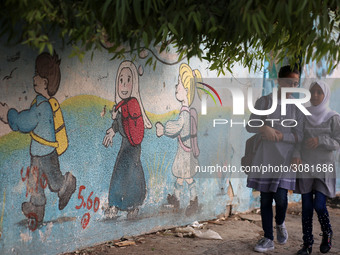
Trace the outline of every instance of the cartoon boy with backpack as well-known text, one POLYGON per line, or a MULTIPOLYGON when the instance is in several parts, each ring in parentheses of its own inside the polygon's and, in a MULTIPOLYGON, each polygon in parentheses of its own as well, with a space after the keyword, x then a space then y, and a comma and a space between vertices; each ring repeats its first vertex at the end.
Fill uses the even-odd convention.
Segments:
POLYGON ((198 211, 198 201, 196 187, 196 183, 193 178, 195 174, 195 169, 198 164, 198 160, 199 150, 197 142, 197 113, 195 108, 189 108, 193 101, 195 93, 195 87, 194 78, 201 78, 201 73, 197 70, 192 71, 189 65, 185 64, 181 64, 175 95, 177 100, 181 103, 181 109, 177 120, 171 120, 166 122, 164 126, 158 122, 156 124, 156 135, 159 137, 163 135, 178 139, 178 149, 173 163, 172 170, 173 175, 177 178, 175 185, 173 194, 168 194, 167 199, 168 203, 174 206, 177 211, 180 207, 180 195, 183 189, 184 181, 188 184, 188 188, 190 193, 190 203, 187 207, 185 213, 187 216, 191 216, 198 211))
POLYGON ((8 123, 12 130, 30 134, 31 138, 30 150, 31 160, 30 168, 26 174, 28 177, 27 184, 27 188, 31 196, 29 202, 22 203, 22 211, 25 216, 30 219, 34 219, 37 223, 42 223, 45 212, 46 198, 44 190, 47 186, 53 192, 58 193, 59 201, 59 210, 64 210, 76 188, 76 178, 68 171, 64 176, 60 170, 59 157, 67 148, 68 144, 65 126, 63 118, 58 101, 53 97, 58 90, 60 83, 60 60, 55 52, 53 57, 48 53, 42 53, 36 58, 35 69, 35 75, 33 78, 34 91, 38 94, 33 101, 30 108, 19 112, 13 108, 9 109, 8 105, 0 103, 0 118, 4 123, 8 123))

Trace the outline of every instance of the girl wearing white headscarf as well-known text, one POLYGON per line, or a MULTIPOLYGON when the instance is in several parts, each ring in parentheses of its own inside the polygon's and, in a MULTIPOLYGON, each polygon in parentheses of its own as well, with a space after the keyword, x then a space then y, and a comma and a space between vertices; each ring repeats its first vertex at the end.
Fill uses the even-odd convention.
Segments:
POLYGON ((304 124, 304 138, 298 149, 294 152, 294 163, 301 164, 305 172, 300 175, 296 182, 296 188, 295 192, 302 194, 302 216, 303 242, 303 247, 297 254, 310 254, 312 251, 312 246, 314 241, 312 232, 313 212, 313 208, 317 213, 321 228, 323 237, 320 247, 320 252, 325 253, 331 249, 332 234, 332 230, 326 205, 327 197, 334 197, 336 192, 336 181, 334 152, 340 148, 340 118, 338 113, 329 108, 330 90, 329 86, 323 81, 317 81, 312 83, 310 87, 311 97, 311 106, 307 107, 312 115, 306 116, 306 120, 304 124))
POLYGON ((139 87, 139 76, 143 74, 141 67, 137 70, 136 66, 130 61, 123 61, 118 68, 116 79, 115 94, 115 105, 112 112, 113 125, 107 131, 103 141, 104 147, 112 146, 112 139, 118 131, 122 137, 122 142, 115 164, 111 180, 108 199, 109 201, 108 205, 104 210, 105 217, 114 218, 119 210, 128 212, 127 217, 132 218, 136 217, 139 209, 138 208, 143 202, 146 196, 146 186, 144 173, 140 159, 141 153, 141 145, 144 135, 144 128, 150 129, 152 125, 145 113, 140 96, 139 87))

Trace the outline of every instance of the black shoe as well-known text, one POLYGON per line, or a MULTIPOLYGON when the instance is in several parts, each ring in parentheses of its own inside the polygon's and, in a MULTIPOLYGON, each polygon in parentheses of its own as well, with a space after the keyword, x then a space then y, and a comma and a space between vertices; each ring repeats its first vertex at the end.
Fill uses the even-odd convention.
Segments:
POLYGON ((76 178, 69 172, 67 172, 64 177, 64 181, 63 186, 59 192, 58 191, 59 203, 59 210, 63 210, 65 208, 69 201, 73 193, 75 192, 76 188, 76 178))
POLYGON ((38 223, 42 223, 44 218, 45 209, 45 205, 39 206, 37 206, 33 204, 30 202, 25 202, 23 203, 22 204, 22 211, 25 216, 29 219, 33 219, 38 223))
POLYGON ((188 217, 194 214, 198 211, 198 200, 197 195, 194 200, 190 200, 190 203, 186 209, 185 213, 188 217))
POLYGON ((303 249, 301 249, 296 253, 299 255, 308 255, 312 253, 312 245, 308 245, 304 244, 302 248, 303 249))
POLYGON ((332 244, 332 232, 328 233, 319 234, 322 235, 322 241, 320 247, 320 251, 321 253, 325 253, 329 252, 330 248, 331 250, 332 244))
POLYGON ((174 206, 174 209, 178 209, 177 210, 180 208, 180 201, 175 197, 177 196, 173 195, 168 194, 167 199, 167 200, 169 204, 174 206))

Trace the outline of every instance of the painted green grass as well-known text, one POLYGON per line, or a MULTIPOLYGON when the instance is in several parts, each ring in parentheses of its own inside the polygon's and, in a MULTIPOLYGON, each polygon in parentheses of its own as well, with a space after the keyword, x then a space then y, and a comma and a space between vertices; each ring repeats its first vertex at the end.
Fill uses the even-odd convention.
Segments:
POLYGON ((147 169, 149 176, 149 185, 148 189, 151 193, 150 194, 151 200, 154 202, 160 202, 163 197, 164 197, 163 193, 165 185, 167 173, 170 163, 170 161, 166 163, 166 156, 167 152, 166 151, 163 155, 155 153, 153 159, 150 159, 146 161, 147 169))
POLYGON ((18 132, 11 132, 1 137, 0 138, 0 162, 2 162, 6 161, 9 156, 14 152, 28 147, 30 144, 31 139, 29 134, 25 134, 18 132))

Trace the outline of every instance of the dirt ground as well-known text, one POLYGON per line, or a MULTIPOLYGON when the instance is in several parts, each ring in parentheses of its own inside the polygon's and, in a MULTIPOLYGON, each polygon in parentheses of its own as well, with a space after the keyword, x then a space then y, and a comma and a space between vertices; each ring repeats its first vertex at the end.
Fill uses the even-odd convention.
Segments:
MULTIPOLYGON (((90 255, 108 254, 117 255, 142 255, 157 254, 176 255, 186 254, 191 255, 199 255, 249 254, 260 254, 253 251, 253 247, 263 234, 260 219, 259 210, 255 210, 254 212, 246 214, 240 214, 232 215, 227 218, 223 218, 206 222, 199 222, 204 224, 203 232, 210 229, 218 233, 222 238, 222 240, 210 240, 186 236, 173 229, 165 230, 150 234, 133 237, 127 237, 121 240, 115 240, 81 250, 65 254, 69 255, 73 254, 90 255), (120 244, 128 246, 118 247, 120 241, 124 241, 120 244)), ((275 249, 264 254, 295 254, 299 250, 302 243, 301 224, 301 203, 289 204, 288 213, 286 219, 286 225, 289 235, 289 241, 284 245, 280 245, 275 241, 275 249)), ((329 211, 334 234, 333 237, 333 246, 331 250, 328 254, 340 254, 340 202, 337 200, 329 203, 329 211)), ((314 221, 313 232, 315 240, 312 254, 321 254, 319 250, 321 239, 320 232, 321 234, 320 226, 317 220, 316 214, 314 214, 314 221)), ((276 233, 274 228, 274 242, 276 233)))

